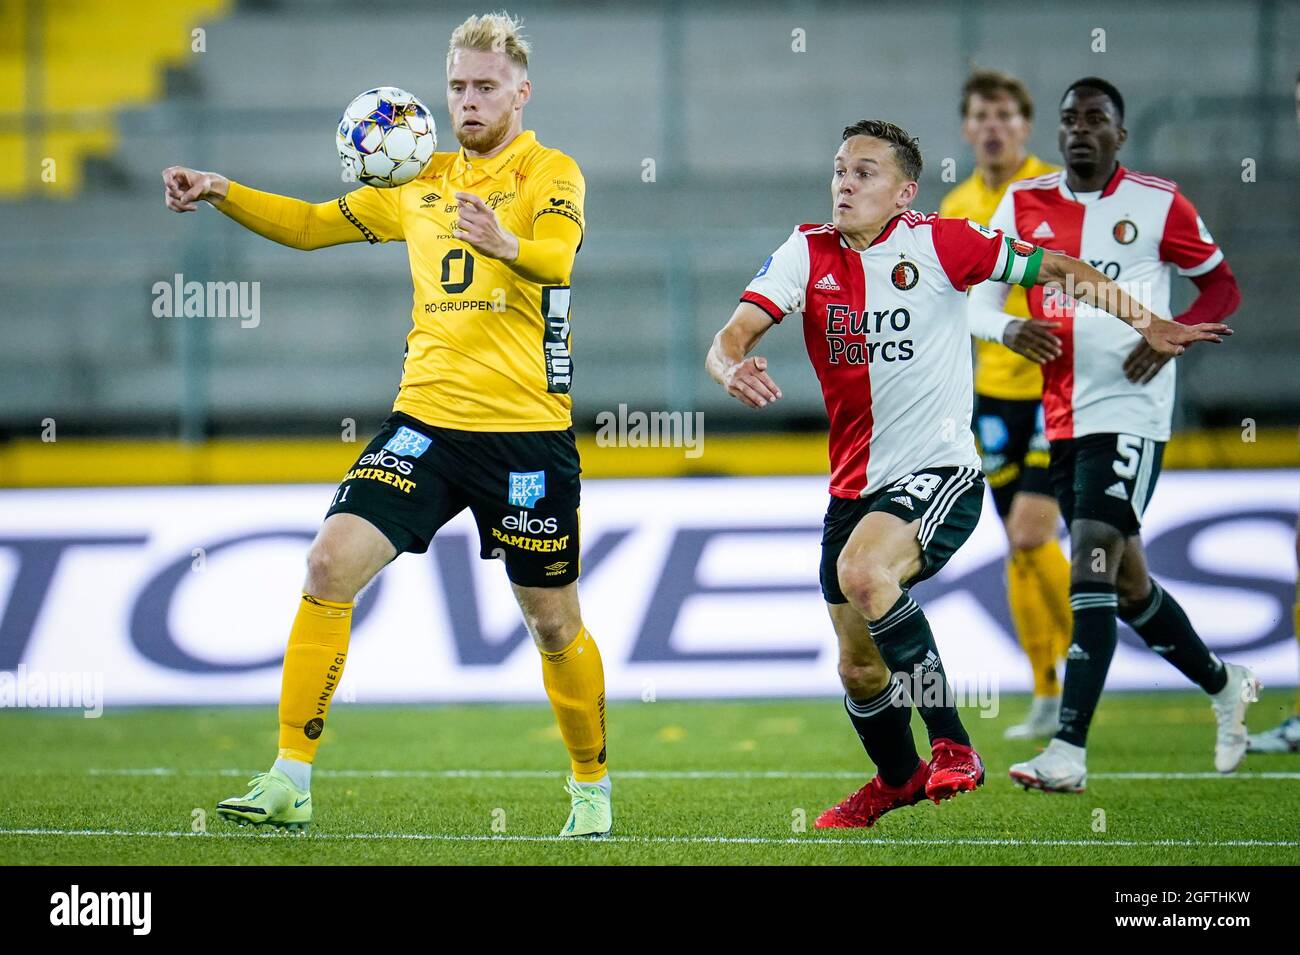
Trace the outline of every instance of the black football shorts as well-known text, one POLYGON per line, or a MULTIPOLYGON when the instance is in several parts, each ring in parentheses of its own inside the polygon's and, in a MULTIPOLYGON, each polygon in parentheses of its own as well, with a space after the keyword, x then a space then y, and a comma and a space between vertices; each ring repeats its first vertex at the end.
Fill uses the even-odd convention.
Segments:
POLYGON ((970 467, 937 467, 907 475, 888 487, 865 498, 841 498, 832 496, 825 516, 822 543, 820 578, 823 595, 827 603, 842 604, 847 602, 838 581, 837 565, 840 554, 854 529, 870 511, 883 511, 892 514, 907 522, 918 521, 917 537, 922 553, 922 567, 917 575, 902 584, 906 587, 924 580, 939 572, 957 550, 970 536, 978 522, 983 503, 984 481, 977 469, 970 467))
POLYGON ((436 531, 467 507, 478 525, 481 558, 504 560, 510 581, 524 587, 557 587, 576 581, 579 571, 580 464, 573 430, 514 432, 473 432, 431 426, 401 412, 393 412, 340 483, 327 514, 350 513, 362 517, 386 535, 398 552, 425 553, 436 531))
POLYGON ((1010 513, 1013 497, 1021 491, 1053 496, 1048 474, 1050 447, 1045 435, 1042 405, 1038 399, 999 399, 976 393, 972 421, 983 470, 999 516, 1005 518, 1010 513))
POLYGON ((1098 520, 1113 526, 1127 537, 1138 533, 1143 515, 1160 473, 1164 446, 1163 442, 1128 434, 1105 433, 1052 441, 1050 476, 1067 527, 1076 519, 1098 520))

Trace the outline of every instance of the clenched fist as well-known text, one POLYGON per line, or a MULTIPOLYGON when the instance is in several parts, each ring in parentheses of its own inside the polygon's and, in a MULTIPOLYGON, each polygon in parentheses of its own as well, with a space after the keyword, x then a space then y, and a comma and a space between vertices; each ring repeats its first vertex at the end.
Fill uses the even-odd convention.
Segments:
POLYGON ((196 210, 198 202, 206 200, 215 204, 226 198, 229 187, 229 180, 217 173, 199 171, 179 166, 172 166, 164 170, 162 174, 164 185, 164 201, 168 209, 177 212, 187 212, 196 210))
POLYGON ((477 251, 491 258, 512 262, 519 254, 519 244, 516 236, 501 226, 494 211, 478 196, 465 192, 458 192, 454 195, 458 203, 458 222, 452 233, 453 237, 464 241, 477 251))

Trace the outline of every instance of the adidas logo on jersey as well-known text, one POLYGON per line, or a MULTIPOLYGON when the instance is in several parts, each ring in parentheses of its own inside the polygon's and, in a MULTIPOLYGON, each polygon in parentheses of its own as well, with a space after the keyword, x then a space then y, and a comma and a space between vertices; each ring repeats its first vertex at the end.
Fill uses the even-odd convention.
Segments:
POLYGON ((814 288, 818 290, 829 291, 841 291, 840 287, 834 278, 832 273, 828 273, 816 282, 814 288))
POLYGON ((1117 498, 1128 502, 1129 498, 1126 488, 1122 482, 1117 482, 1106 489, 1105 494, 1117 498))
POLYGON ((1047 221, 1043 219, 1031 234, 1031 238, 1036 240, 1049 239, 1054 237, 1054 232, 1047 221))
POLYGON ((892 502, 905 506, 910 510, 914 510, 914 505, 910 497, 904 496, 898 496, 891 498, 892 502))

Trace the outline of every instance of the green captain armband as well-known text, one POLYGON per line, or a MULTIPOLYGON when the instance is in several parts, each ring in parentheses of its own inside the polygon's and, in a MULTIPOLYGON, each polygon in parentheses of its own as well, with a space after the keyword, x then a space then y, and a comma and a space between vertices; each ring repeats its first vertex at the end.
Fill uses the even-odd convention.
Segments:
POLYGON ((1035 287, 1037 283, 1039 273, 1044 257, 1044 249, 1037 246, 1028 258, 1023 276, 1017 284, 1027 289, 1035 287))
POLYGON ((1042 248, 1009 236, 1004 236, 1007 262, 999 274, 991 278, 995 281, 1031 288, 1036 285, 1044 254, 1042 248))

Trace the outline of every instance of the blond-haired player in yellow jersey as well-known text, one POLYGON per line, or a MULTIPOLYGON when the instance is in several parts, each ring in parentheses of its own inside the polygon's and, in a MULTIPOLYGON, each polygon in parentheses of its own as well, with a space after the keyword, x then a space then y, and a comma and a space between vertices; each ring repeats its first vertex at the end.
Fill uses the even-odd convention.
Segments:
MULTIPOLYGON (((1008 739, 1051 735, 1057 732, 1061 691, 1056 667, 1071 642, 1072 620, 1069 598, 1069 563, 1057 540, 1060 512, 1047 479, 1049 448, 1043 432, 1042 377, 1038 365, 1001 344, 977 339, 973 423, 986 477, 1011 550, 1007 562, 1008 599, 1015 629, 1033 670, 1034 698, 1026 721, 1007 730, 1008 739)), ((963 85, 961 106, 963 136, 973 149, 976 167, 971 176, 951 190, 940 203, 940 216, 963 217, 987 226, 1010 183, 1046 174, 1057 168, 1027 153, 1026 146, 1032 128, 1033 100, 1021 81, 998 70, 976 69, 963 85)), ((1009 324, 1007 334, 1032 341, 1044 360, 1055 356, 1060 343, 1044 329, 1030 323, 1024 290, 1013 289, 1005 310, 1026 320, 1009 324)), ((1050 247, 1050 236, 1034 236, 1032 240, 1050 247)))
POLYGON ((331 699, 345 665, 353 601, 360 590, 400 552, 424 553, 438 528, 468 506, 478 525, 483 559, 501 558, 541 660, 543 681, 571 759, 571 814, 560 835, 599 836, 609 833, 612 817, 606 755, 604 680, 600 654, 581 617, 576 584, 579 570, 579 461, 571 424, 568 281, 583 232, 584 179, 576 162, 523 129, 523 109, 530 99, 529 45, 508 13, 470 17, 452 33, 447 58, 447 106, 460 151, 436 153, 416 180, 392 189, 360 188, 334 201, 315 204, 256 191, 213 173, 173 167, 163 172, 167 207, 184 213, 206 200, 233 221, 267 238, 303 250, 352 242, 406 241, 414 286, 414 302, 403 375, 392 414, 344 478, 308 555, 306 581, 284 660, 278 757, 271 771, 255 777, 247 794, 219 803, 218 813, 237 822, 299 828, 311 822, 310 771, 331 699))

